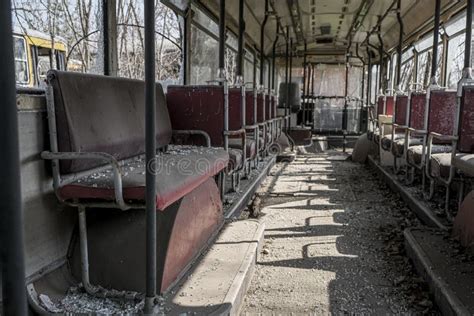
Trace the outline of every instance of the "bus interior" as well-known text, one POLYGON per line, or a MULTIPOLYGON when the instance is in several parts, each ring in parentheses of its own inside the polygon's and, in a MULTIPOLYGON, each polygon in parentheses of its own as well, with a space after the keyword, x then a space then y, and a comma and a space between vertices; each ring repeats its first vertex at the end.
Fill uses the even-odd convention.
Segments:
POLYGON ((91 314, 96 315, 264 315, 389 314, 474 315, 474 81, 472 74, 472 23, 474 0, 108 0, 89 3, 97 13, 97 31, 87 29, 81 38, 75 19, 61 14, 55 21, 49 14, 72 11, 73 2, 45 12, 53 31, 27 29, 14 21, 22 12, 17 0, 0 1, 0 34, 5 46, 0 51, 0 94, 3 100, 0 112, 0 165, 1 315, 91 314), (134 22, 123 21, 123 16, 132 17, 134 22), (125 2, 133 11, 123 10, 125 2))

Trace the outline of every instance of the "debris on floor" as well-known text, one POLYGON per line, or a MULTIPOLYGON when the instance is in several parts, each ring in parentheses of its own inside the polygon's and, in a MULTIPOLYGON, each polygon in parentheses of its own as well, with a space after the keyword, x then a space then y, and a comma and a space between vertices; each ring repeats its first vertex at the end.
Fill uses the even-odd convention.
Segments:
POLYGON ((290 313, 323 315, 328 314, 439 314, 431 300, 426 283, 417 275, 405 252, 403 230, 408 227, 418 227, 419 221, 399 198, 392 193, 367 166, 347 161, 326 159, 339 153, 330 152, 325 154, 300 155, 293 163, 281 166, 281 172, 272 172, 264 183, 268 192, 261 202, 261 211, 266 224, 265 240, 253 279, 244 301, 242 315, 290 313))

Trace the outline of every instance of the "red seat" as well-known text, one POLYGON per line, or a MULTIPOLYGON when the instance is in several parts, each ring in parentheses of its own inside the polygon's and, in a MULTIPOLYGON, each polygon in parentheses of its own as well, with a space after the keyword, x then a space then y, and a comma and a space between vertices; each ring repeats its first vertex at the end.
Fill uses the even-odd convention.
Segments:
MULTIPOLYGON (((154 167, 157 173, 157 194, 156 198, 157 209, 162 211, 192 191, 207 180, 220 172, 228 164, 229 158, 226 152, 215 148, 194 147, 186 146, 170 146, 168 152, 157 155, 157 163, 154 167)), ((59 193, 64 200, 80 199, 91 199, 114 200, 115 196, 113 172, 110 168, 75 181, 60 188, 59 193)), ((127 162, 122 168, 122 174, 123 196, 125 200, 141 202, 145 201, 145 163, 144 158, 140 157, 127 162)))
MULTIPOLYGON (((224 92, 223 87, 215 85, 197 85, 195 86, 169 86, 167 90, 167 104, 170 115, 171 123, 174 129, 183 130, 189 129, 205 131, 210 137, 212 146, 219 147, 224 147, 224 92)), ((237 130, 241 129, 240 89, 229 89, 229 130, 237 130)), ((229 164, 229 170, 234 170, 241 165, 229 164)), ((191 141, 186 141, 185 143, 197 144, 194 137, 190 137, 191 141)), ((243 159, 238 159, 233 162, 240 161, 243 159)))
POLYGON ((426 93, 412 93, 411 98, 410 104, 409 127, 413 128, 417 130, 422 130, 424 127, 424 121, 426 102, 426 93))

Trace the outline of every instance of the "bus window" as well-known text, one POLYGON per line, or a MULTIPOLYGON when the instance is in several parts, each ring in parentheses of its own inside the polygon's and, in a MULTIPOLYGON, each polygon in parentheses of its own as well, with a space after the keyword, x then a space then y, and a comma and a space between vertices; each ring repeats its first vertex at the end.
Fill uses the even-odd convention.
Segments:
POLYGON ((14 37, 14 50, 15 66, 15 70, 16 80, 17 84, 24 85, 28 84, 29 79, 28 70, 28 62, 26 48, 26 43, 24 39, 20 37, 14 37))

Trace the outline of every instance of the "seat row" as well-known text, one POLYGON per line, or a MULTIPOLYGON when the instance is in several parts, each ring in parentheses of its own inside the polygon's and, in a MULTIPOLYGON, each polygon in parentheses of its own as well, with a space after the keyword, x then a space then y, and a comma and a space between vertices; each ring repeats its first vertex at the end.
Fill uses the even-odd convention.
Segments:
POLYGON ((407 94, 397 93, 392 96, 378 96, 376 113, 372 114, 371 124, 368 137, 373 140, 378 149, 379 157, 385 152, 393 154, 393 171, 398 174, 405 171, 407 185, 413 184, 417 178, 421 178, 422 191, 425 193, 425 182, 429 180, 429 188, 425 195, 426 199, 430 200, 434 197, 437 184, 445 187, 445 198, 444 209, 448 218, 452 219, 452 214, 450 207, 450 194, 452 190, 458 191, 458 199, 460 203, 464 197, 464 188, 466 184, 471 184, 474 176, 474 87, 471 82, 463 82, 457 91, 431 85, 427 91, 413 90, 407 94))
POLYGON ((156 175, 157 247, 157 287, 160 293, 166 292, 176 282, 221 226, 223 222, 223 196, 228 190, 237 189, 240 178, 248 176, 251 168, 255 168, 260 160, 269 155, 270 149, 283 132, 283 117, 277 117, 275 97, 256 90, 248 91, 243 87, 227 87, 225 80, 213 85, 189 86, 170 86, 166 96, 161 85, 156 84, 156 157, 149 166, 145 162, 145 85, 144 81, 53 70, 48 73, 47 98, 50 150, 42 153, 42 158, 52 162, 53 185, 58 199, 66 205, 76 208, 78 212, 79 243, 72 245, 71 267, 73 275, 78 277, 89 294, 105 297, 129 297, 145 291, 145 222, 146 171, 150 170, 156 175), (226 175, 232 177, 231 188, 226 187, 226 175), (93 216, 90 222, 86 222, 86 213, 93 216), (130 210, 121 213, 113 209, 130 210))

